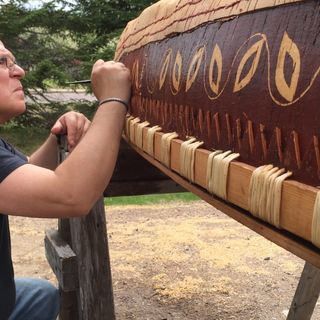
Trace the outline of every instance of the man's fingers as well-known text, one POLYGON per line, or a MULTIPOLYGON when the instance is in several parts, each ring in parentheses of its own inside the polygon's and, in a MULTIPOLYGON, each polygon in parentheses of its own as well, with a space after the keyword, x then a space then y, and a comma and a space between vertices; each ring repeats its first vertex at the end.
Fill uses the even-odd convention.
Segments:
POLYGON ((75 145, 77 141, 79 128, 78 127, 79 124, 78 124, 76 115, 73 113, 71 114, 69 114, 67 118, 66 116, 67 137, 68 143, 71 147, 75 146, 75 145))
POLYGON ((90 121, 86 121, 84 127, 83 131, 83 135, 87 132, 91 124, 91 122, 90 121))
POLYGON ((87 130, 90 123, 84 116, 79 113, 73 113, 72 116, 68 117, 67 125, 68 137, 68 143, 73 147, 78 144, 78 143, 87 130))
POLYGON ((58 120, 53 126, 51 129, 51 133, 56 135, 59 134, 66 133, 64 132, 63 131, 63 127, 62 123, 58 120))
POLYGON ((90 121, 86 117, 80 113, 72 111, 65 114, 59 118, 52 128, 51 131, 52 134, 67 134, 67 139, 70 151, 76 146, 88 129, 90 125, 90 121))

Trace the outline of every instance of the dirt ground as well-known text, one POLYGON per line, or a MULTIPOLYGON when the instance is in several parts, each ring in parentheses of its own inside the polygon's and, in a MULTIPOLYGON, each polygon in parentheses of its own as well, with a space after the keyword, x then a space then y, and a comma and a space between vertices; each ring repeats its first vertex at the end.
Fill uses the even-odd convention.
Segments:
MULTIPOLYGON (((196 201, 188 204, 176 203, 138 207, 107 207, 108 232, 112 269, 117 320, 139 319, 144 320, 259 320, 278 320, 285 319, 305 262, 249 230, 202 201, 196 201)), ((55 228, 57 222, 43 219, 35 220, 13 217, 11 223, 14 262, 17 276, 25 276, 42 277, 55 282, 55 278, 46 262, 43 243, 44 229, 55 228)), ((320 320, 320 308, 318 304, 312 320, 320 320)))

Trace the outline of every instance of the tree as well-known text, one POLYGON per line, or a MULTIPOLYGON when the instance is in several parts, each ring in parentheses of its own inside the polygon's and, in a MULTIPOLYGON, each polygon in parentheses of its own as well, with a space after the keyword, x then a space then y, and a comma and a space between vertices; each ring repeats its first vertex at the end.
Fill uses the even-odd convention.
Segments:
MULTIPOLYGON (((106 60, 113 58, 115 48, 118 37, 128 21, 136 17, 146 7, 154 1, 146 0, 57 0, 44 3, 39 7, 32 7, 27 0, 0 0, 0 38, 15 55, 18 62, 27 72, 26 76, 23 81, 27 95, 32 99, 34 91, 41 95, 51 86, 65 86, 65 82, 69 80, 90 78, 90 73, 93 62, 99 58, 106 60)), ((15 120, 15 124, 21 126, 41 126, 49 127, 54 119, 67 108, 74 108, 74 105, 61 105, 51 102, 49 111, 47 106, 41 105, 36 102, 28 107, 27 113, 15 120)), ((92 106, 87 108, 82 104, 80 110, 90 116, 93 110, 92 106)))
POLYGON ((19 63, 28 71, 25 81, 25 87, 46 89, 51 82, 63 85, 67 79, 77 79, 89 76, 92 64, 97 58, 112 59, 117 39, 127 22, 136 17, 143 9, 155 1, 145 0, 81 0, 71 1, 61 0, 48 2, 37 8, 31 8, 27 0, 11 0, 7 1, 0 1, 0 39, 4 39, 5 45, 14 52, 19 63))

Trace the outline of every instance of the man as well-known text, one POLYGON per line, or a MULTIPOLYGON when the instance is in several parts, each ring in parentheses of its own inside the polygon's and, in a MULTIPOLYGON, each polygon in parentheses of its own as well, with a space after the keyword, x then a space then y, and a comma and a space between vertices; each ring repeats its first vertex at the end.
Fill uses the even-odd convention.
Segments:
MULTIPOLYGON (((100 104, 91 124, 81 113, 69 112, 60 117, 54 125, 46 142, 28 159, 2 140, 0 140, 0 213, 0 271, 0 320, 51 320, 56 319, 59 307, 57 290, 46 282, 38 280, 22 279, 14 280, 11 258, 9 229, 8 224, 8 215, 48 218, 72 217, 86 215, 99 197, 110 180, 116 160, 127 104, 130 98, 130 74, 122 63, 98 61, 93 66, 91 77, 92 89, 100 104), (69 156, 61 165, 57 166, 56 149, 57 145, 56 134, 66 133, 71 152, 69 156)), ((4 123, 25 111, 24 92, 20 81, 25 75, 24 70, 16 64, 13 56, 0 40, 0 123, 4 123)))

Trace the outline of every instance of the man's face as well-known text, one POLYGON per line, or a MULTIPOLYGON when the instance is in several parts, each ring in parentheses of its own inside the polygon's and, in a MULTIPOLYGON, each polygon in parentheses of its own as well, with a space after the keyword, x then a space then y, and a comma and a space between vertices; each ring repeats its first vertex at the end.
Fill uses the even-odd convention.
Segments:
POLYGON ((0 123, 3 123, 24 112, 26 107, 25 104, 25 98, 23 89, 20 80, 24 77, 25 73, 23 69, 17 65, 11 63, 15 60, 11 52, 6 49, 0 40, 0 123))

